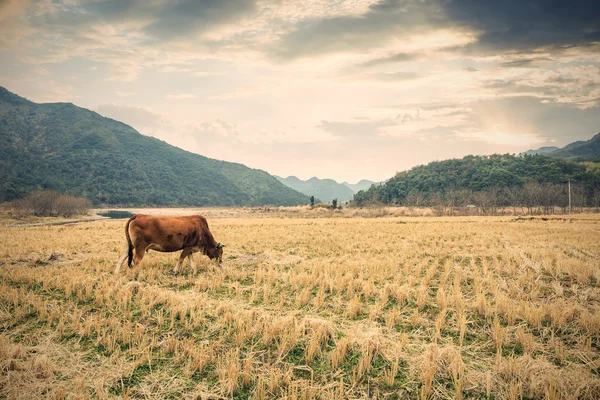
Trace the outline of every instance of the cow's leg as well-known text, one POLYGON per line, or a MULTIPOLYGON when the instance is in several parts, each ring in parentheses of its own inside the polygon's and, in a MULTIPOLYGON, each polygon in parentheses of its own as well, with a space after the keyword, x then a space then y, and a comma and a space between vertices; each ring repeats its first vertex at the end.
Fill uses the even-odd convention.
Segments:
POLYGON ((115 267, 114 274, 118 274, 122 265, 127 258, 128 254, 128 248, 126 248, 122 254, 120 256, 117 262, 116 269, 115 267))
POLYGON ((138 267, 141 263, 145 254, 146 250, 146 246, 142 244, 140 245, 136 244, 135 249, 133 260, 133 263, 132 263, 134 267, 138 267))
POLYGON ((189 261, 190 265, 191 269, 192 268, 194 275, 196 275, 196 269, 195 265, 193 261, 193 252, 190 252, 190 254, 188 256, 189 261))
POLYGON ((189 248, 184 248, 181 254, 180 253, 180 257, 173 270, 173 274, 178 274, 178 271, 180 266, 185 259, 189 255, 191 254, 191 248, 187 247, 189 248))

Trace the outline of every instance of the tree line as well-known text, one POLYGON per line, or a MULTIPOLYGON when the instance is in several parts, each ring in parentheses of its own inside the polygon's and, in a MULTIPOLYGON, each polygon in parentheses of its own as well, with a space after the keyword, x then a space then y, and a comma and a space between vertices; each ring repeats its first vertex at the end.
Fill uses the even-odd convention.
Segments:
POLYGON ((598 206, 598 194, 600 190, 600 170, 595 163, 580 163, 540 156, 520 156, 495 154, 490 156, 469 156, 462 158, 429 163, 398 173, 384 184, 374 185, 368 190, 357 193, 352 201, 354 206, 389 205, 402 205, 412 207, 427 206, 442 210, 443 214, 454 214, 458 208, 476 208, 483 214, 496 213, 498 208, 512 207, 514 212, 527 213, 551 213, 555 207, 566 213, 568 206, 568 182, 571 181, 571 198, 574 209, 598 206))
MULTIPOLYGON (((540 214, 569 213, 569 187, 568 183, 560 184, 530 182, 521 187, 501 188, 495 187, 486 191, 474 191, 463 188, 426 193, 415 190, 410 191, 403 199, 392 204, 375 199, 361 204, 363 206, 396 205, 412 208, 419 207, 432 207, 438 215, 459 215, 476 213, 483 215, 493 215, 510 213, 515 214, 540 214)), ((600 188, 594 188, 590 196, 584 185, 579 184, 571 184, 571 212, 582 212, 587 208, 600 212, 600 188)))

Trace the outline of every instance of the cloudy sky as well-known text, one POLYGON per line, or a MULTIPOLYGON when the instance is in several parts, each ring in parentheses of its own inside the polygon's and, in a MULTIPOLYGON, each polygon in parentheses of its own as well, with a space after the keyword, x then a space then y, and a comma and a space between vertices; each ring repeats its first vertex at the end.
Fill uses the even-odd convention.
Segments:
POLYGON ((360 179, 383 180, 404 169, 431 161, 473 154, 512 153, 547 145, 562 146, 576 140, 587 139, 600 130, 600 6, 597 1, 513 0, 344 0, 197 0, 74 0, 52 1, 0 0, 0 85, 35 102, 68 101, 126 123, 143 133, 205 156, 238 162, 282 176, 330 178, 354 182, 360 179))

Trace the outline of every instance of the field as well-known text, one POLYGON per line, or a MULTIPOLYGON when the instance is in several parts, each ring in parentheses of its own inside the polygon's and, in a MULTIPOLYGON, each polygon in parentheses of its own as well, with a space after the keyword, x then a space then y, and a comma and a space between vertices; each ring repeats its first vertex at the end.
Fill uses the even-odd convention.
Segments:
POLYGON ((515 220, 511 217, 465 217, 299 218, 265 214, 215 215, 208 220, 215 239, 227 245, 221 267, 196 254, 196 274, 186 265, 178 277, 170 273, 179 254, 147 253, 141 268, 123 268, 117 277, 112 272, 124 245, 123 220, 93 222, 79 225, 0 229, 0 398, 244 398, 333 399, 358 398, 400 399, 409 398, 530 398, 565 399, 600 398, 600 216, 592 215, 515 220))

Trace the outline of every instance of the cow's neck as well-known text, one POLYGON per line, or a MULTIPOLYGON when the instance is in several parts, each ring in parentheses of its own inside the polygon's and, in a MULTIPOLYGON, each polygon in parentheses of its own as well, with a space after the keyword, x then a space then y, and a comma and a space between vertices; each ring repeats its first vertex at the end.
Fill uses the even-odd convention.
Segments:
POLYGON ((204 235, 204 246, 206 249, 211 248, 216 248, 217 244, 213 236, 210 232, 211 231, 207 231, 204 235))

